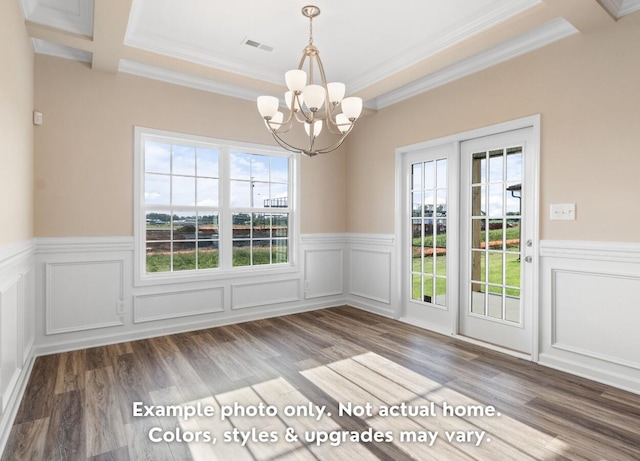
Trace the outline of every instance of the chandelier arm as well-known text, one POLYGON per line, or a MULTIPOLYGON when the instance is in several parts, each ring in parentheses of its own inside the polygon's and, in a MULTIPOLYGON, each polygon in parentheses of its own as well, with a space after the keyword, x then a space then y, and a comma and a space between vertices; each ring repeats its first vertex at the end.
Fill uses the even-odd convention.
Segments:
POLYGON ((289 120, 280 124, 274 123, 270 120, 264 120, 266 121, 269 131, 274 132, 281 133, 285 133, 289 131, 293 125, 292 120, 289 120))
POLYGON ((295 111, 294 116, 296 121, 300 123, 306 123, 306 118, 301 118, 298 113, 300 111, 295 111))
POLYGON ((318 149, 314 149, 315 143, 315 137, 311 140, 311 144, 309 149, 305 150, 294 146, 290 144, 280 137, 277 132, 271 131, 271 132, 275 140, 280 146, 289 151, 303 154, 310 157, 320 154, 325 154, 334 151, 342 145, 353 128, 353 123, 350 128, 344 133, 338 141, 331 145, 318 149))
MULTIPOLYGON (((331 133, 335 135, 342 136, 343 132, 341 131, 339 127, 340 125, 332 120, 333 119, 329 119, 332 121, 326 123, 327 128, 331 133)), ((353 124, 350 125, 353 126, 353 124)))
POLYGON ((310 157, 317 154, 309 150, 301 149, 290 144, 285 141, 276 133, 272 131, 273 138, 280 146, 286 150, 297 153, 301 153, 306 155, 310 157))
POLYGON ((323 154, 331 152, 337 149, 343 144, 346 139, 348 134, 351 130, 351 128, 335 143, 327 147, 319 149, 314 151, 316 154, 323 154))
POLYGON ((299 95, 294 95, 295 102, 299 103, 297 104, 299 108, 299 109, 296 113, 296 119, 301 123, 307 122, 308 123, 312 123, 315 119, 315 114, 309 110, 305 111, 303 105, 304 104, 301 104, 299 99, 299 95), (298 112, 302 115, 303 119, 299 118, 297 114, 298 112))

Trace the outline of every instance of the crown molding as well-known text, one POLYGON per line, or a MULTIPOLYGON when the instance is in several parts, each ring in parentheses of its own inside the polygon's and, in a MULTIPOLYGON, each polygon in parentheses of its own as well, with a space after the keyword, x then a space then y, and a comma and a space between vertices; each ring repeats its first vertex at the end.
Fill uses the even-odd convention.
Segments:
POLYGON ((600 0, 601 5, 605 7, 614 18, 619 19, 624 16, 634 12, 640 10, 640 0, 600 0))
POLYGON ((542 0, 514 0, 509 2, 496 2, 495 6, 487 8, 488 13, 479 17, 472 22, 464 21, 452 26, 447 34, 440 36, 435 40, 430 39, 397 55, 394 59, 375 69, 369 69, 358 77, 348 83, 351 92, 356 93, 390 76, 407 68, 416 63, 494 26, 541 3, 542 0))
POLYGON ((125 73, 187 87, 246 100, 254 101, 261 93, 231 85, 218 82, 204 78, 165 69, 153 66, 142 64, 127 60, 121 60, 119 66, 119 71, 125 73))
POLYGON ((61 2, 57 2, 60 6, 64 5, 66 8, 56 8, 56 2, 46 2, 47 4, 42 0, 20 0, 25 18, 27 20, 35 23, 42 24, 74 33, 89 36, 93 36, 93 22, 94 0, 78 0, 61 2))
POLYGON ((557 18, 542 25, 507 42, 484 51, 441 70, 433 73, 381 96, 368 101, 367 106, 377 109, 381 109, 390 105, 397 103, 472 74, 517 57, 572 35, 579 32, 576 28, 563 18, 557 18))
POLYGON ((33 47, 36 53, 82 62, 90 63, 92 60, 92 56, 91 52, 70 47, 58 44, 48 41, 36 38, 32 38, 33 47))

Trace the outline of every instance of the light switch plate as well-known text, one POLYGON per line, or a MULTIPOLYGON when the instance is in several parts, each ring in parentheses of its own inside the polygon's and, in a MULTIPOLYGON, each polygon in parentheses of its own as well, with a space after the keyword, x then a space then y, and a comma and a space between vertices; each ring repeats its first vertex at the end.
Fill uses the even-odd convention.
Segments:
POLYGON ((575 213, 576 206, 574 202, 569 204, 550 204, 550 220, 576 220, 576 211, 575 213))

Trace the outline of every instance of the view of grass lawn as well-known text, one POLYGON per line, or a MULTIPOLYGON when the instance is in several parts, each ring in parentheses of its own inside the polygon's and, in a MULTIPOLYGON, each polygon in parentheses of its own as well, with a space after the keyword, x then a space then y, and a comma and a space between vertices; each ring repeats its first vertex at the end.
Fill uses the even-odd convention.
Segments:
MULTIPOLYGON (((251 265, 251 254, 253 251, 253 265, 263 265, 273 263, 287 262, 287 250, 286 246, 279 247, 275 245, 271 251, 269 247, 247 247, 234 247, 233 252, 233 265, 234 267, 251 265), (272 254, 270 260, 270 251, 272 254)), ((154 253, 148 252, 146 259, 148 273, 159 272, 166 272, 171 271, 171 254, 168 252, 154 253)), ((173 271, 196 270, 196 255, 195 250, 192 251, 180 251, 174 252, 173 261, 173 271)), ((217 249, 200 249, 198 252, 197 269, 202 269, 215 268, 219 267, 219 253, 217 249)))
MULTIPOLYGON (((434 256, 429 252, 422 254, 421 249, 429 250, 433 248, 433 236, 426 236, 424 240, 424 248, 421 244, 422 238, 413 238, 413 251, 412 269, 414 273, 412 279, 412 299, 421 299, 421 287, 424 279, 424 296, 431 297, 446 294, 445 280, 436 278, 435 293, 433 287, 433 274, 442 276, 446 275, 446 252, 435 255, 435 272, 434 268, 434 256), (424 260, 424 272, 422 266, 424 260)), ((507 253, 505 257, 504 286, 519 287, 521 266, 519 251, 519 227, 506 228, 504 238, 502 229, 489 230, 488 240, 490 248, 501 247, 503 238, 507 241, 506 250, 515 253, 507 253)), ((485 253, 489 258, 488 279, 484 281, 486 272, 486 257, 481 257, 480 272, 483 276, 481 281, 502 285, 503 260, 501 251, 489 251, 485 253)), ((446 249, 446 235, 437 235, 436 240, 436 249, 446 249)), ((520 289, 506 288, 506 296, 520 297, 520 289)), ((502 287, 488 285, 488 293, 502 294, 502 287)), ((484 230, 480 237, 480 241, 486 242, 484 230)), ((483 292, 485 285, 481 285, 483 292)))

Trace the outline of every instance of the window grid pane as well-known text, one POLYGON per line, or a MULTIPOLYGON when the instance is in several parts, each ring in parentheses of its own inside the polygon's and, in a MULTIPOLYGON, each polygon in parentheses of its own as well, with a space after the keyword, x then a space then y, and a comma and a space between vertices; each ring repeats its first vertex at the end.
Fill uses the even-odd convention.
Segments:
POLYGON ((145 247, 144 255, 146 273, 208 270, 221 268, 222 248, 226 246, 232 258, 224 267, 282 264, 290 264, 290 187, 291 155, 281 156, 228 151, 223 147, 201 146, 187 139, 185 143, 160 141, 143 134, 141 148, 143 170, 142 191, 142 213, 145 217, 144 237, 145 247), (220 240, 220 219, 225 209, 230 210, 231 221, 227 225, 231 232, 226 243, 220 240), (220 163, 224 156, 230 166, 228 179, 221 175, 220 163), (230 194, 223 204, 220 199, 220 191, 225 181, 230 194))
POLYGON ((471 296, 470 313, 497 320, 517 323, 521 322, 520 297, 521 276, 520 245, 522 170, 522 146, 475 153, 472 155, 471 192, 471 241, 471 282, 470 286, 471 296))
POLYGON ((447 159, 436 159, 412 164, 411 168, 410 189, 410 196, 412 212, 410 227, 412 244, 411 251, 412 256, 411 269, 411 299, 441 307, 446 307, 447 227, 447 159))

